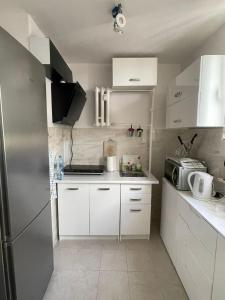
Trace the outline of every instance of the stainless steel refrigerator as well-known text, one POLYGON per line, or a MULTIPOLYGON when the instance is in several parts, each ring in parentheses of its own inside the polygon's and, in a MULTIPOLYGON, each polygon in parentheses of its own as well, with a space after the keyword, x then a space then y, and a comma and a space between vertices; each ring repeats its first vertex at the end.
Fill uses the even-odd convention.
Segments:
POLYGON ((43 67, 29 52, 5 31, 0 26, 0 299, 35 300, 41 300, 44 294, 53 270, 53 255, 50 200, 49 191, 49 172, 46 100, 45 89, 45 75, 43 67))

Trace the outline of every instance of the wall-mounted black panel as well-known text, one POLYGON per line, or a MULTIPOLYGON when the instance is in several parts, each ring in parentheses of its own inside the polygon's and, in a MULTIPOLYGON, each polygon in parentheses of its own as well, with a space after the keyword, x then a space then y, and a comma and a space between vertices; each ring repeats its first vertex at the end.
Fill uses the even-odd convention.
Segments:
POLYGON ((50 60, 51 64, 49 65, 45 65, 46 72, 46 76, 54 82, 58 82, 62 81, 69 82, 73 82, 73 77, 72 72, 63 58, 51 40, 50 42, 50 60))

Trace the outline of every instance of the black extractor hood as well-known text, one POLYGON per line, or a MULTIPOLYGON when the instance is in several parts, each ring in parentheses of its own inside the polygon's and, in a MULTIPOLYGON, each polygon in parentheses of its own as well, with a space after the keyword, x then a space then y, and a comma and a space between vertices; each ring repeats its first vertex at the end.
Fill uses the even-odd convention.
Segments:
POLYGON ((74 83, 52 83, 52 117, 53 123, 63 124, 73 126, 75 122, 79 120, 80 116, 86 101, 86 93, 78 82, 74 83))

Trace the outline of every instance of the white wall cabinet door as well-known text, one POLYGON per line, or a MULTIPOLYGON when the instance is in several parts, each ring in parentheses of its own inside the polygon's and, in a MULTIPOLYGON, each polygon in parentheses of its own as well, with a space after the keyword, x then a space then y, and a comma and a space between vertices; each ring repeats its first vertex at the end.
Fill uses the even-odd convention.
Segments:
POLYGON ((215 300, 224 300, 225 298, 225 238, 221 237, 223 236, 218 235, 217 246, 216 257, 215 268, 214 279, 213 290, 212 299, 215 300))
POLYGON ((164 178, 163 177, 162 196, 161 221, 161 225, 160 232, 162 239, 174 264, 176 265, 176 254, 177 250, 176 246, 177 244, 176 237, 177 215, 177 202, 179 198, 177 192, 173 186, 164 178))
POLYGON ((180 74, 176 78, 169 87, 167 101, 167 119, 166 128, 204 127, 222 127, 225 123, 225 55, 205 55, 194 62, 180 74))
POLYGON ((120 205, 120 184, 109 184, 111 185, 103 184, 92 184, 90 190, 90 235, 119 235, 119 227, 120 205))
POLYGON ((85 184, 58 184, 58 207, 59 229, 59 235, 62 236, 89 235, 89 185, 85 184))
POLYGON ((113 66, 113 87, 117 88, 128 87, 133 87, 135 88, 157 86, 157 58, 113 58, 112 62, 113 66))

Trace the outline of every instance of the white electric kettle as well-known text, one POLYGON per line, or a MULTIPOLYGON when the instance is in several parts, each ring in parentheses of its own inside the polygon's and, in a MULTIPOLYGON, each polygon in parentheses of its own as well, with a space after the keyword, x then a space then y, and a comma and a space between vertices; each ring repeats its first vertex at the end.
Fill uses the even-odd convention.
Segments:
POLYGON ((188 176, 188 183, 194 198, 195 198, 199 200, 207 200, 211 199, 213 191, 213 176, 207 173, 201 172, 195 171, 197 172, 191 172, 188 176), (194 180, 192 185, 191 179, 194 175, 194 180))

